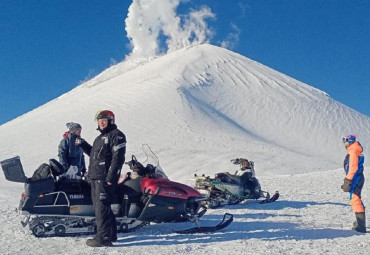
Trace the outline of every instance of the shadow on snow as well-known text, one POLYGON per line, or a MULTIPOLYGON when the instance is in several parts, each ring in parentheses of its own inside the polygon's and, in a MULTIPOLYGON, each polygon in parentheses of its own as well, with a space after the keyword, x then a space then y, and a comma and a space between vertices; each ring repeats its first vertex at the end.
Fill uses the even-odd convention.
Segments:
MULTIPOLYGON (((288 240, 307 240, 330 239, 350 237, 359 234, 351 230, 344 230, 340 228, 330 227, 325 227, 321 228, 305 226, 300 224, 287 221, 262 221, 270 217, 282 217, 286 216, 301 217, 301 215, 285 215, 269 213, 256 213, 254 214, 246 214, 234 215, 234 220, 240 218, 257 220, 252 222, 238 222, 234 221, 231 225, 224 229, 214 233, 186 234, 174 234, 171 230, 177 230, 189 228, 195 226, 191 223, 174 223, 158 224, 147 226, 132 234, 121 234, 118 241, 114 246, 126 246, 159 245, 192 244, 202 243, 225 242, 235 240, 244 240, 257 239, 265 241, 288 240)), ((201 222, 201 226, 205 226, 216 225, 223 215, 207 215, 202 218, 201 222)), ((307 202, 297 203, 294 208, 298 208, 307 202)), ((319 203, 311 203, 314 204, 321 204, 319 203)))
POLYGON ((344 206, 348 207, 348 204, 344 203, 332 202, 325 202, 303 201, 293 201, 279 200, 272 203, 266 204, 260 204, 257 202, 251 201, 244 204, 240 204, 232 206, 233 207, 229 206, 227 209, 244 209, 265 210, 280 210, 288 208, 299 209, 305 208, 309 206, 334 205, 332 206, 344 206))

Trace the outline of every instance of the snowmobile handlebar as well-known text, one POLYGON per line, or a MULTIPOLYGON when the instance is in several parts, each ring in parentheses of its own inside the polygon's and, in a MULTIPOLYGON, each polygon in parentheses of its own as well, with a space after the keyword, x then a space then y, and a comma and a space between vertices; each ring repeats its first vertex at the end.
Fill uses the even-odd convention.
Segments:
POLYGON ((134 155, 132 155, 131 160, 127 162, 124 163, 127 164, 131 170, 135 171, 133 172, 139 171, 137 170, 143 168, 143 165, 138 161, 134 155))

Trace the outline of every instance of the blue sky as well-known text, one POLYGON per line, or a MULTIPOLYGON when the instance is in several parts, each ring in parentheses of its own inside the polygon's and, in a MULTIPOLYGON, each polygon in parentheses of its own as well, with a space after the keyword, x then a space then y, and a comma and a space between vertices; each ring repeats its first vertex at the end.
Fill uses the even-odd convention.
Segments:
MULTIPOLYGON (((296 1, 290 0, 189 0, 180 4, 177 9, 178 15, 188 13, 190 9, 198 9, 208 5, 215 17, 206 19, 207 26, 214 33, 209 39, 212 44, 220 46, 223 41, 228 48, 245 56, 326 92, 334 99, 370 117, 370 1, 325 0, 296 1)), ((125 28, 125 20, 132 1, 126 0, 113 0, 107 1, 93 0, 0 0, 0 124, 7 122, 69 91, 85 80, 93 77, 115 63, 122 61, 132 50, 125 28)))

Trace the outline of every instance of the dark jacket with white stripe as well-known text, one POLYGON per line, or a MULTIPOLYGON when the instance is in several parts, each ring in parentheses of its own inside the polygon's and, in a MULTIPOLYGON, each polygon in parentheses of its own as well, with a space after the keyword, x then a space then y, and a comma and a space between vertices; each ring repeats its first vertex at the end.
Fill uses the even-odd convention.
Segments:
POLYGON ((85 141, 82 142, 80 146, 86 154, 90 157, 90 161, 88 171, 88 175, 90 179, 95 180, 103 180, 104 182, 117 183, 121 173, 121 170, 125 160, 126 146, 126 138, 124 134, 119 130, 115 124, 109 124, 103 131, 99 130, 102 133, 95 140, 92 146, 85 141))

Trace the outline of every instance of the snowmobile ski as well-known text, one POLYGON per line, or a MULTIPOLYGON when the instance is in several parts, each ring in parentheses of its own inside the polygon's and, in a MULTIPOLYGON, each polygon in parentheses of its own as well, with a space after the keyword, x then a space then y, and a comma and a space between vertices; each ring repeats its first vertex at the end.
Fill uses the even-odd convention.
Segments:
POLYGON ((183 234, 205 233, 210 233, 215 232, 219 230, 223 229, 230 225, 233 220, 233 215, 228 213, 225 213, 221 222, 215 226, 210 226, 198 227, 198 226, 193 228, 182 230, 177 231, 173 231, 174 233, 183 234))

